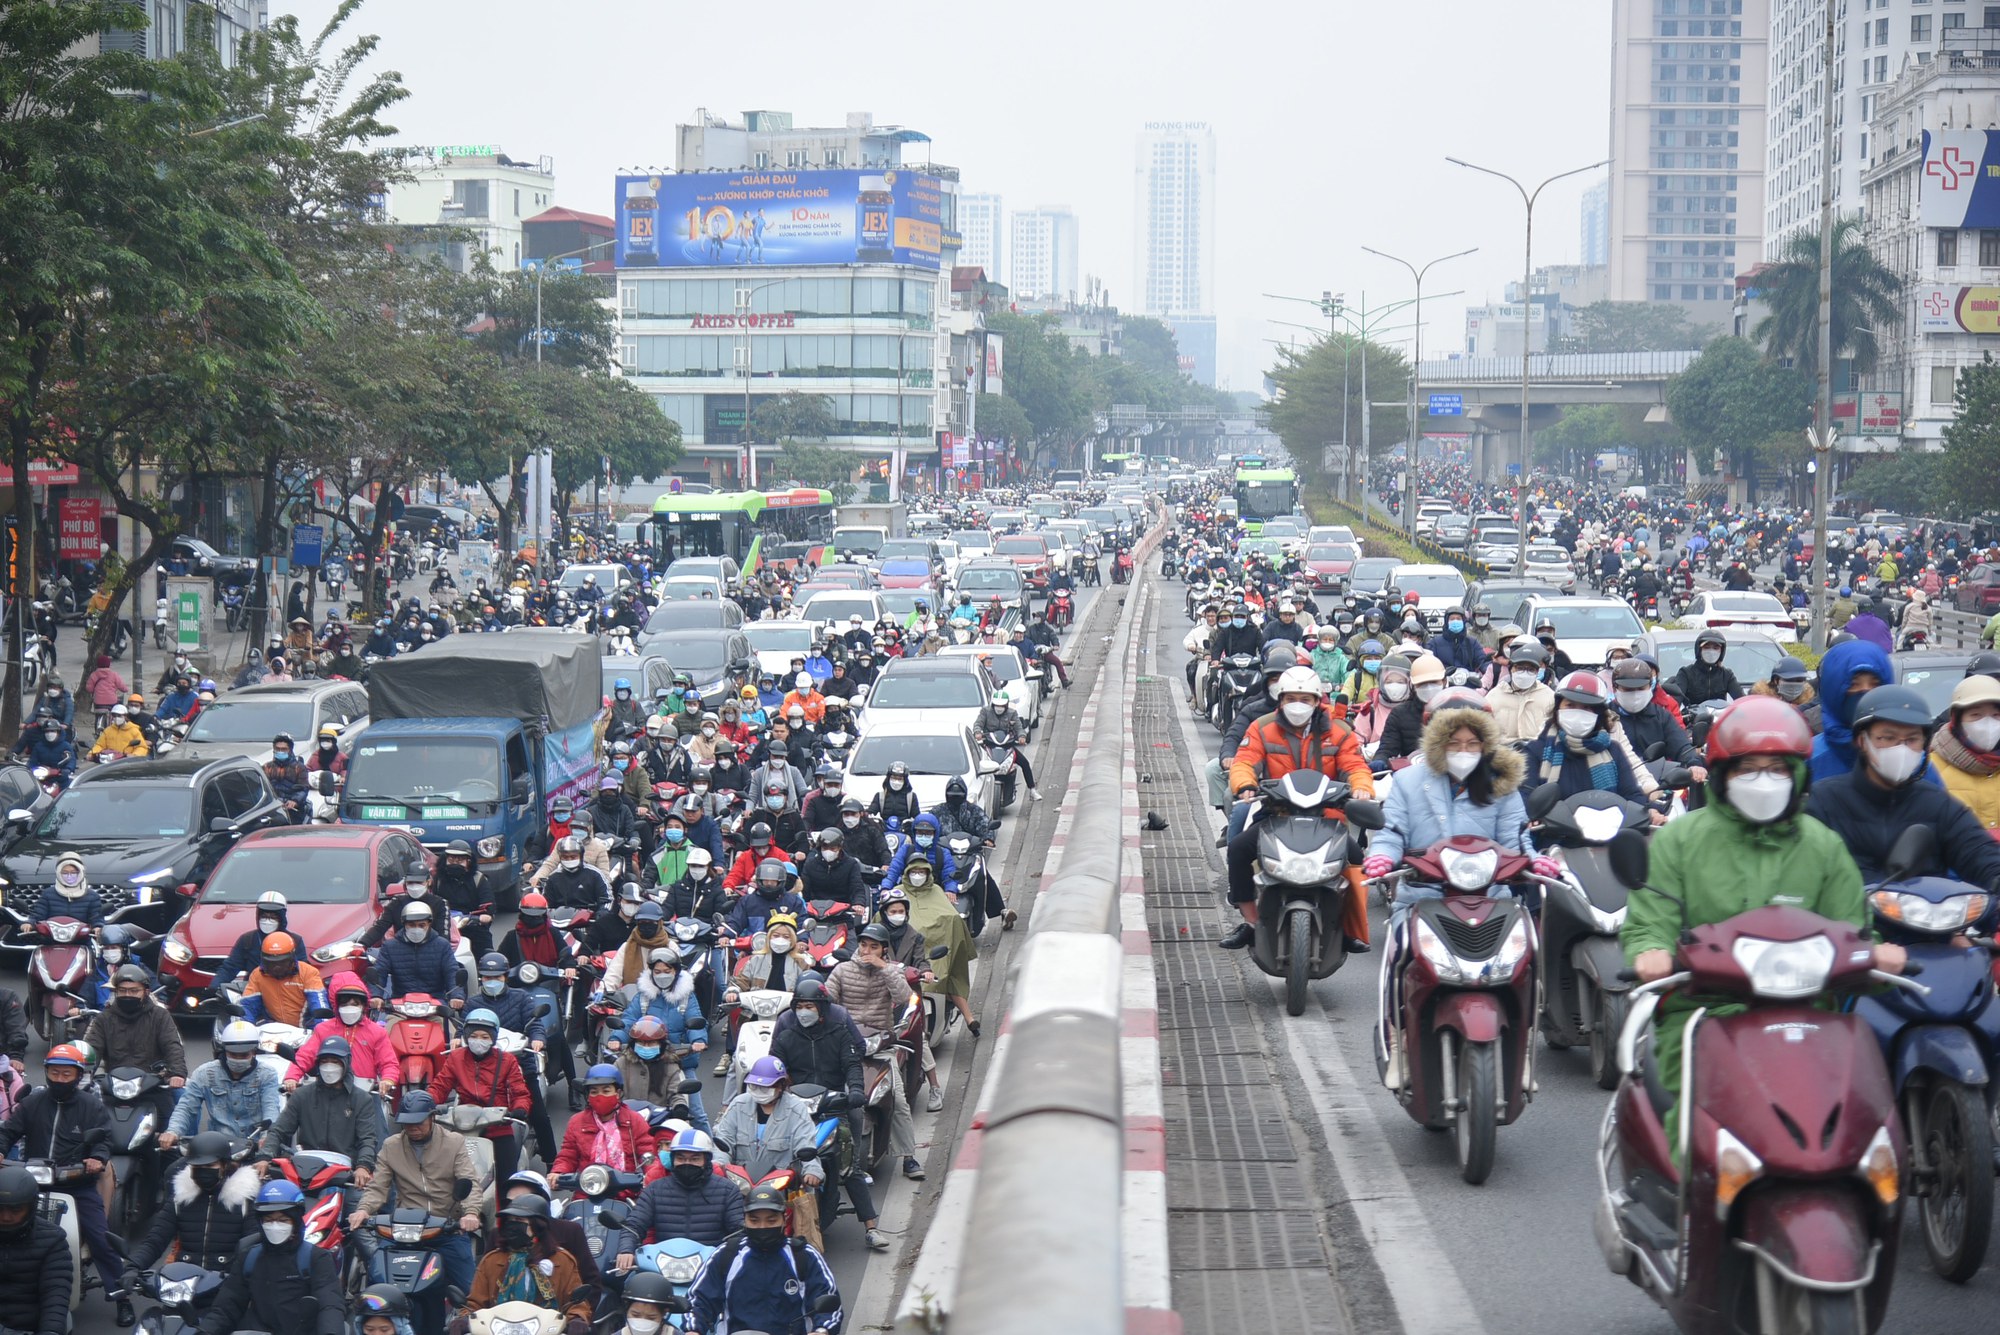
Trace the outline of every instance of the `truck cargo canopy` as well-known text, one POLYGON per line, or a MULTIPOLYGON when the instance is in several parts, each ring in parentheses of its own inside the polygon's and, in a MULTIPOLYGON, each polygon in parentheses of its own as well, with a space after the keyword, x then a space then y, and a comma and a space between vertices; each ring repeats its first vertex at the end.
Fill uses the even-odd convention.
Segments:
POLYGON ((589 723, 603 709, 599 641, 593 636, 538 630, 499 634, 457 633, 434 645, 375 665, 368 677, 370 721, 413 718, 510 717, 537 725, 546 719, 550 730, 559 732, 589 723))

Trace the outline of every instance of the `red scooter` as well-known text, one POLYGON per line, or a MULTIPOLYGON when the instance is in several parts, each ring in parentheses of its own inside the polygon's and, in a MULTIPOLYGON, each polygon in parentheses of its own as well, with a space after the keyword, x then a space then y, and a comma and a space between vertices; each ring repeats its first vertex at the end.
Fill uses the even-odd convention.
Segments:
POLYGON ((50 1045, 79 1039, 89 1017, 82 1013, 94 1010, 87 998, 95 968, 94 930, 79 919, 59 917, 36 923, 23 923, 22 935, 36 938, 28 968, 27 1014, 37 1033, 50 1045))
POLYGON ((1065 628, 1072 624, 1074 617, 1073 595, 1068 588, 1057 588, 1050 595, 1045 612, 1047 619, 1052 626, 1059 628, 1065 628))
POLYGON ((1539 941, 1533 919, 1520 899, 1490 897, 1493 887, 1525 876, 1532 859, 1478 836, 1454 836, 1422 851, 1407 852, 1400 875, 1440 887, 1444 897, 1417 902, 1400 929, 1409 943, 1384 954, 1381 1035, 1396 1031, 1391 1051, 1377 1044, 1378 1075, 1416 1122, 1433 1129, 1452 1128, 1463 1180, 1477 1186, 1492 1171, 1497 1127, 1517 1120, 1533 1092, 1532 1039, 1538 1014, 1536 957, 1539 941))
POLYGON ((800 948, 811 956, 811 968, 829 971, 838 963, 835 953, 850 950, 856 910, 852 906, 835 901, 820 899, 809 902, 799 930, 800 948))
MULTIPOLYGON (((1820 1333, 1876 1331, 1884 1319, 1897 1266, 1905 1140, 1879 1042, 1863 1019, 1815 1004, 1886 984, 1925 993, 1924 985, 1873 969, 1873 946, 1859 930, 1794 907, 1768 906, 1684 933, 1672 976, 1633 989, 1633 1010, 1620 1041, 1621 1083, 1604 1120, 1598 1149, 1601 1193, 1592 1222, 1609 1267, 1649 1293, 1687 1335, 1729 1335, 1744 1330, 1820 1333), (1736 1015, 1695 1012, 1684 1038, 1679 1145, 1669 1145, 1664 1126, 1674 1098, 1659 1079, 1647 1030, 1661 994, 1673 990, 1742 1007, 1736 1015)), ((1625 871, 1620 877, 1636 887, 1644 878, 1625 871)))
POLYGON ((398 1087, 405 1090, 427 1089, 437 1066, 449 1047, 446 1018, 438 1002, 427 993, 415 992, 393 1000, 388 1008, 396 1018, 387 1031, 390 1043, 397 1057, 400 1075, 398 1087))

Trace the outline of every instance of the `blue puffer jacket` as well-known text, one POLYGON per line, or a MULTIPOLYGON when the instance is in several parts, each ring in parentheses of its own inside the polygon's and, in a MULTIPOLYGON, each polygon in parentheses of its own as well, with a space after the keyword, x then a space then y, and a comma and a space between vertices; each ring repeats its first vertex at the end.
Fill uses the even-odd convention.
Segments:
POLYGON ((380 947, 377 961, 382 980, 382 996, 396 998, 415 992, 424 992, 441 1002, 464 996, 457 983, 459 970, 449 939, 433 931, 421 944, 411 945, 400 932, 380 947))
POLYGON ((537 1040, 548 1040, 547 1023, 536 1011, 537 1001, 525 989, 509 986, 496 997, 486 995, 483 991, 469 998, 467 1005, 468 1010, 485 1009, 492 1011, 502 1028, 518 1032, 531 1042, 537 1040))
POLYGON ((881 888, 885 889, 900 883, 905 865, 913 853, 917 851, 916 833, 927 829, 934 839, 931 847, 923 851, 933 866, 935 874, 948 893, 957 893, 958 870, 942 838, 942 824, 935 815, 925 812, 913 818, 905 832, 906 836, 891 861, 881 882, 881 888))
MULTIPOLYGON (((616 1028, 609 1036, 622 1043, 629 1043, 628 1030, 642 1017, 651 1016, 660 1020, 667 1028, 669 1046, 678 1046, 707 1041, 707 1024, 694 993, 692 979, 683 971, 677 973, 673 989, 663 994, 654 985, 650 975, 643 976, 637 984, 634 996, 623 1012, 616 1028)), ((700 1057, 690 1052, 681 1062, 682 1070, 693 1071, 699 1065, 700 1057)))
POLYGON ((79 920, 93 927, 101 927, 105 921, 106 913, 101 896, 93 889, 88 889, 82 896, 73 899, 65 897, 51 884, 42 888, 30 915, 34 922, 45 922, 58 917, 79 920))
POLYGON ((743 1227, 744 1194, 730 1179, 710 1174, 699 1188, 690 1191, 669 1175, 648 1183, 630 1209, 622 1236, 610 1250, 610 1255, 634 1251, 650 1242, 682 1237, 712 1247, 743 1227))

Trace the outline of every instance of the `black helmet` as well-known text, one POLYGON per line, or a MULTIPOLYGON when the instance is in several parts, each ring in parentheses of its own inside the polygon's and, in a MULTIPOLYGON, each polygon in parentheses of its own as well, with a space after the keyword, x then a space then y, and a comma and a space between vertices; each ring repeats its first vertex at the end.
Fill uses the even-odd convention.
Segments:
POLYGON ((1984 675, 2000 677, 2000 651, 1986 650, 1976 654, 1967 665, 1964 676, 1984 675))
POLYGON ((878 922, 872 922, 861 929, 857 939, 873 941, 882 945, 886 950, 891 944, 891 937, 886 927, 878 922))
POLYGON ((1695 644, 1698 652, 1703 647, 1714 646, 1720 648, 1726 657, 1727 640, 1720 630, 1710 627, 1702 630, 1696 637, 1695 644))
POLYGON ((633 1274, 623 1285, 622 1295, 625 1303, 643 1302, 662 1306, 677 1293, 674 1284, 658 1272, 644 1271, 633 1274))
POLYGON ((1863 695, 1855 708, 1850 726, 1852 732, 1858 735, 1873 723, 1883 721, 1922 728, 1928 738, 1935 721, 1931 711, 1920 694, 1908 686, 1884 685, 1873 688, 1863 695))
POLYGON ((395 1285, 385 1283, 367 1287, 361 1292, 356 1301, 357 1314, 361 1317, 376 1316, 386 1316, 395 1319, 409 1320, 412 1310, 407 1295, 395 1285))
POLYGON ((215 1131, 206 1131, 198 1134, 189 1141, 186 1152, 187 1162, 191 1165, 206 1165, 218 1163, 230 1153, 230 1138, 226 1133, 215 1131))
POLYGON ((0 1166, 0 1208, 20 1208, 34 1206, 38 1196, 38 1185, 27 1169, 16 1165, 0 1166))
POLYGON ((825 987, 821 980, 808 973, 801 976, 794 988, 794 1003, 823 1003, 825 996, 825 987))
POLYGON ((558 821, 567 821, 573 816, 575 809, 574 801, 566 795, 553 800, 550 809, 552 818, 558 821))
POLYGON ((1266 674, 1284 671, 1298 665, 1297 652, 1287 640, 1274 640, 1264 647, 1262 654, 1262 666, 1266 674))
POLYGON ((844 832, 835 827, 829 827, 820 831, 816 837, 817 844, 823 849, 840 849, 844 847, 844 832))
POLYGON ((444 851, 444 857, 461 857, 471 859, 473 852, 471 846, 465 840, 453 840, 446 847, 444 851))
POLYGON ((524 1193, 513 1200, 496 1213, 502 1217, 518 1217, 547 1224, 552 1218, 550 1202, 538 1194, 524 1193))
POLYGON ((477 972, 483 976, 504 976, 511 969, 507 955, 497 951, 489 951, 478 957, 477 964, 477 972))
POLYGON ((1511 643, 1507 651, 1507 660, 1510 664, 1523 663, 1539 667, 1546 663, 1548 656, 1546 649, 1536 640, 1524 636, 1511 643))

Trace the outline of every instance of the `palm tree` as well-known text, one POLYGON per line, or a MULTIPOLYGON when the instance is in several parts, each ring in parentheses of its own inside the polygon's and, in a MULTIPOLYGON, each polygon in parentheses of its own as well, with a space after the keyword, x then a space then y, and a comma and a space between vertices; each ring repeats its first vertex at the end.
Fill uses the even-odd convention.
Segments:
MULTIPOLYGON (((1859 216, 1839 218, 1834 225, 1831 329, 1835 356, 1851 358, 1857 375, 1872 370, 1878 356, 1878 339, 1873 331, 1901 321, 1897 299, 1903 281, 1877 261, 1862 240, 1859 216)), ((1785 247, 1784 258, 1763 268, 1758 286, 1770 311, 1751 332, 1773 358, 1786 359, 1809 372, 1817 365, 1820 235, 1815 229, 1794 234, 1785 247)))

